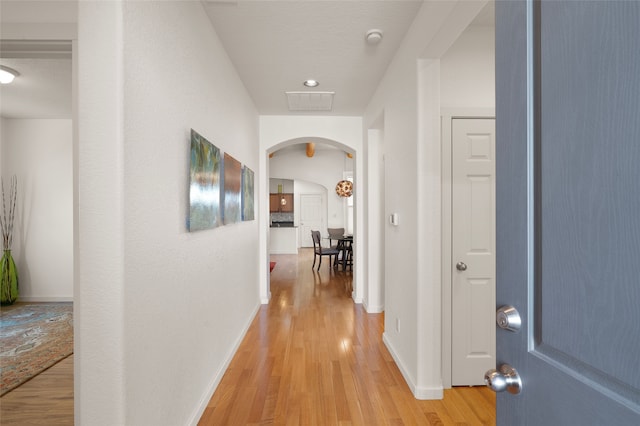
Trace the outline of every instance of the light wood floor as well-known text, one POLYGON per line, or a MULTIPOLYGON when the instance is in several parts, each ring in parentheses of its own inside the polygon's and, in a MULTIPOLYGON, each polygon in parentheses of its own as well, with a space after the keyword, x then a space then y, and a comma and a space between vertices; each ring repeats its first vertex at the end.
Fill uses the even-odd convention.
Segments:
MULTIPOLYGON (((330 272, 326 259, 319 273, 311 271, 312 255, 309 250, 300 256, 271 256, 278 263, 271 276, 271 303, 261 308, 244 340, 200 421, 200 425, 387 425, 495 425, 495 395, 484 387, 447 389, 443 401, 419 401, 414 398, 381 340, 383 314, 367 314, 360 305, 354 305, 350 298, 351 272, 330 272)), ((0 398, 0 425, 73 425, 73 355, 0 398)))
POLYGON ((0 398, 0 425, 5 426, 13 425, 17 426, 42 425, 53 426, 74 425, 73 354, 0 398))
POLYGON ((445 398, 440 401, 419 401, 414 398, 396 365, 382 342, 383 314, 367 314, 361 305, 355 305, 350 297, 351 272, 332 272, 325 259, 319 273, 311 271, 312 253, 306 250, 302 256, 277 255, 270 259, 278 263, 271 275, 272 298, 269 305, 261 307, 246 336, 200 420, 201 425, 495 425, 495 394, 484 387, 463 387, 445 391, 445 398))

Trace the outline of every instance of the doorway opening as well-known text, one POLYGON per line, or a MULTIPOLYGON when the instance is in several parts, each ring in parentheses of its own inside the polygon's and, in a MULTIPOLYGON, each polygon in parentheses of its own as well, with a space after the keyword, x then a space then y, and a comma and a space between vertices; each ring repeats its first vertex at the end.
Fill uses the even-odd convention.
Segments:
POLYGON ((349 148, 339 143, 319 138, 305 138, 283 142, 270 149, 267 160, 267 186, 269 205, 267 228, 267 256, 283 254, 297 254, 299 251, 313 247, 310 231, 319 231, 323 237, 322 242, 328 244, 329 228, 344 229, 346 234, 354 235, 356 226, 354 196, 342 197, 335 190, 337 183, 347 178, 357 187, 355 180, 355 155, 349 148))

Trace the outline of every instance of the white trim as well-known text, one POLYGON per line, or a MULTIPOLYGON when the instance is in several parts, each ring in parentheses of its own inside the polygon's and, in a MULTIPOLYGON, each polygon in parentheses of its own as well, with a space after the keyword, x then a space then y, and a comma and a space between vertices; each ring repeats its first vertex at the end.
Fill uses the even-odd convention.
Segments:
POLYGON ((50 297, 28 296, 23 297, 19 297, 17 302, 28 302, 33 303, 46 302, 50 303, 69 302, 73 302, 73 297, 50 297))
POLYGON ((387 333, 383 333, 382 338, 384 343, 391 355, 415 398, 419 400, 440 400, 444 398, 444 389, 442 385, 433 387, 417 386, 415 383, 415 379, 410 375, 398 356, 390 341, 387 337, 387 333))
POLYGON ((363 305, 363 306, 367 313, 373 314, 374 313, 382 313, 384 310, 384 305, 380 304, 381 305, 368 305, 364 300, 363 305))
POLYGON ((451 267, 452 261, 451 257, 452 243, 452 207, 451 203, 452 161, 451 145, 452 129, 452 120, 462 118, 495 118, 495 108, 449 108, 441 110, 441 114, 442 192, 442 239, 441 243, 442 263, 442 376, 444 389, 452 388, 451 382, 452 368, 451 362, 452 332, 451 326, 452 320, 452 284, 451 267))
POLYGON ((77 40, 78 36, 77 23, 71 23, 37 22, 31 23, 21 22, 17 23, 3 22, 0 32, 0 38, 4 40, 27 40, 31 41, 42 40, 77 40))
POLYGON ((209 383, 203 396, 201 397, 195 410, 189 418, 187 422, 188 425, 197 426, 197 425, 214 393, 220 383, 239 347, 247 333, 260 308, 261 305, 257 305, 254 309, 252 314, 249 318, 235 342, 232 348, 227 355, 225 360, 209 383))
POLYGON ((444 399, 444 389, 442 385, 434 387, 419 387, 414 391, 414 395, 416 399, 421 400, 440 400, 444 399))
POLYGON ((451 152, 452 120, 452 115, 443 115, 441 119, 442 169, 442 212, 441 216, 442 236, 441 246, 442 272, 442 372, 443 387, 447 389, 451 388, 451 358, 452 354, 451 347, 452 343, 451 314, 452 310, 451 287, 451 260, 452 238, 451 177, 452 169, 451 164, 452 156, 451 152))
POLYGON ((462 107, 460 108, 441 108, 441 117, 458 118, 495 118, 495 108, 466 108, 462 107))

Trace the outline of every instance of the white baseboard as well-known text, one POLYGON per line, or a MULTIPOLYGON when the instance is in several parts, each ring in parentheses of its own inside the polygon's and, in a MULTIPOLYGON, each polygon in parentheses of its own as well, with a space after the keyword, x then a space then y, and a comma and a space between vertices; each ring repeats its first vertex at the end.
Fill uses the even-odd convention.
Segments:
POLYGON ((414 391, 414 395, 416 399, 421 400, 443 400, 444 396, 443 386, 435 387, 417 387, 414 391))
POLYGON ((365 302, 363 302, 363 305, 367 313, 372 313, 370 314, 378 313, 382 313, 384 310, 384 306, 382 305, 369 305, 365 302))
POLYGON ((265 297, 267 298, 261 298, 261 304, 265 305, 269 304, 271 297, 271 292, 269 291, 267 296, 265 297))
POLYGON ((18 296, 18 302, 73 302, 73 297, 48 297, 28 296, 18 296))
POLYGON ((206 389, 204 394, 201 398, 192 416, 188 419, 187 424, 191 426, 197 426, 199 420, 206 409, 207 405, 221 381, 229 365, 236 353, 259 309, 261 305, 257 305, 242 330, 228 354, 224 362, 212 379, 206 389))
POLYGON ((419 386, 415 383, 415 379, 409 374, 407 369, 398 356, 396 351, 388 338, 386 333, 383 333, 383 341, 386 346, 404 378, 415 398, 419 400, 441 400, 444 396, 444 390, 442 385, 429 387, 423 386, 419 386))

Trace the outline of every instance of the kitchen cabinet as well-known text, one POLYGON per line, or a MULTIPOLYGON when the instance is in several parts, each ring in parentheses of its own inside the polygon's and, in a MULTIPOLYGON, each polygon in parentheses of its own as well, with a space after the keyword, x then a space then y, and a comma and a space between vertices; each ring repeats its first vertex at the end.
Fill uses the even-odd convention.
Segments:
POLYGON ((279 212, 280 210, 280 201, 279 194, 271 193, 269 197, 269 199, 270 213, 279 212))
POLYGON ((294 211, 293 204, 293 194, 289 193, 272 193, 269 198, 270 202, 270 212, 272 213, 276 212, 285 213, 291 213, 294 211))
POLYGON ((281 227, 283 228, 272 227, 270 230, 270 235, 269 242, 270 240, 269 254, 298 254, 298 227, 281 227))

